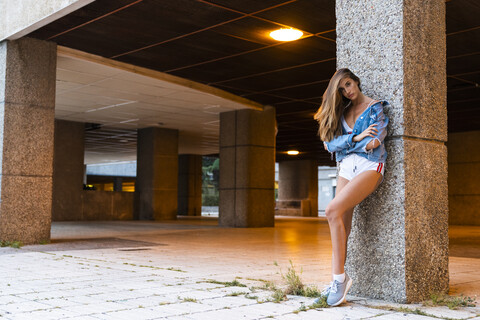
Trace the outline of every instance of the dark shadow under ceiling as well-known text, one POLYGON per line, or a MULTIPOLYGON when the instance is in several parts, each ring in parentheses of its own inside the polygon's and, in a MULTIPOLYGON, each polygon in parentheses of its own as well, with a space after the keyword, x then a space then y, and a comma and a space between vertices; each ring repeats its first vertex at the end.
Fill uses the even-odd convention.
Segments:
MULTIPOLYGON (((329 79, 336 67, 335 0, 295 0, 285 1, 263 0, 219 0, 215 1, 193 0, 160 1, 156 0, 98 0, 33 32, 28 36, 53 41, 60 45, 143 67, 149 68, 213 86, 263 104, 273 105, 276 109, 278 125, 277 148, 277 161, 287 159, 283 152, 292 148, 302 151, 300 158, 314 158, 319 160, 319 164, 332 165, 330 155, 325 152, 316 134, 317 127, 313 117, 329 79), (279 43, 267 37, 267 31, 286 26, 292 26, 305 32, 303 39, 288 43, 279 43)), ((448 124, 449 132, 467 131, 480 129, 480 27, 480 2, 475 0, 451 0, 446 3, 447 11, 447 46, 448 124)))

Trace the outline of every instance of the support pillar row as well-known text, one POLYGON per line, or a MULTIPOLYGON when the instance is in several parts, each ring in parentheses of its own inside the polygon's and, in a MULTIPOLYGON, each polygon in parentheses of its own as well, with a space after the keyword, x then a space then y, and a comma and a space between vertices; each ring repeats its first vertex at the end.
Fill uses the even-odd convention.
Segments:
POLYGON ((447 156, 446 57, 445 0, 418 1, 414 0, 396 0, 382 1, 360 0, 351 1, 336 0, 337 30, 337 68, 348 67, 361 78, 363 93, 373 98, 389 100, 391 106, 384 111, 390 119, 386 141, 388 157, 385 167, 385 179, 375 193, 369 197, 355 210, 352 231, 349 242, 346 270, 353 280, 352 294, 401 302, 422 301, 434 292, 448 292, 448 213, 447 156))
POLYGON ((274 194, 275 164, 275 109, 271 107, 266 107, 263 111, 245 109, 221 113, 220 118, 220 184, 219 225, 227 227, 274 227, 274 209, 275 205, 274 194))
POLYGON ((201 216, 202 206, 202 155, 184 154, 186 155, 179 155, 178 196, 178 211, 179 215, 197 216, 201 216))
POLYGON ((135 189, 136 197, 135 214, 135 218, 142 220, 174 220, 177 216, 178 171, 178 130, 151 127, 138 130, 137 156, 137 177, 135 189))
POLYGON ((52 215, 52 182, 54 139, 54 119, 56 76, 56 44, 49 42, 27 38, 12 41, 0 42, 0 177, 1 181, 0 196, 0 240, 9 241, 20 241, 25 244, 49 241, 52 215))
POLYGON ((83 202, 82 198, 84 174, 84 153, 85 147, 84 143, 85 131, 85 123, 60 120, 55 120, 55 125, 53 187, 52 221, 76 221, 83 220, 83 202))

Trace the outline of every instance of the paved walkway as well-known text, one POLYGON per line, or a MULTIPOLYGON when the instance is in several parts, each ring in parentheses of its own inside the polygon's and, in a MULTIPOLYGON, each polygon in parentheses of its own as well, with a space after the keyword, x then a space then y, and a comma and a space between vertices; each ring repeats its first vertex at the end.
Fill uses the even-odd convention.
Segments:
MULTIPOLYGON (((186 218, 165 223, 136 221, 120 222, 55 222, 52 227, 52 244, 25 246, 20 249, 0 248, 0 319, 242 319, 420 319, 480 319, 480 306, 450 310, 446 307, 425 307, 421 305, 402 305, 349 296, 349 302, 340 308, 308 309, 314 299, 288 295, 288 300, 277 303, 272 302, 272 291, 266 289, 266 282, 271 281, 280 287, 284 285, 282 278, 292 261, 305 284, 322 287, 329 282, 331 250, 327 222, 320 218, 277 218, 275 228, 246 229, 217 228, 217 220, 209 218, 186 218)), ((449 230, 451 235, 450 260, 451 294, 459 295, 480 296, 480 227, 454 227, 449 230)))

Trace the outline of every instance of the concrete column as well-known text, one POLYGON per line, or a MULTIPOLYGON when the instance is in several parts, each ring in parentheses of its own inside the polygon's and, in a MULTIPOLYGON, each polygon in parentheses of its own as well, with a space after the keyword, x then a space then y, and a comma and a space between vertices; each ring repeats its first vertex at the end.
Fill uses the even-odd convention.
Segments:
POLYGON ((448 177, 449 195, 449 225, 473 225, 480 226, 480 150, 476 147, 480 138, 480 131, 475 131, 452 133, 448 135, 448 163, 449 173, 448 177))
POLYGON ((202 155, 179 155, 178 182, 178 215, 201 216, 202 206, 202 155))
POLYGON ((274 195, 275 153, 275 109, 271 107, 265 107, 264 111, 245 109, 221 113, 220 120, 220 182, 219 225, 229 227, 272 227, 274 223, 274 208, 275 204, 274 195))
POLYGON ((0 240, 13 241, 20 241, 26 244, 49 240, 52 214, 52 182, 54 139, 54 122, 56 63, 56 44, 29 38, 23 38, 15 41, 5 41, 0 43, 0 155, 1 171, 0 208, 0 240))
POLYGON ((390 118, 386 145, 388 156, 385 168, 385 180, 376 192, 360 205, 355 212, 347 262, 347 271, 354 280, 352 294, 404 302, 422 301, 433 292, 448 292, 448 214, 447 159, 446 65, 445 0, 418 1, 412 0, 373 1, 369 0, 336 0, 337 31, 337 63, 339 68, 348 67, 361 78, 363 93, 374 98, 388 100, 391 105, 385 112, 390 118))
POLYGON ((292 160, 279 162, 279 189, 276 214, 281 215, 310 216, 318 216, 318 168, 317 161, 313 160, 292 160))
POLYGON ((52 217, 52 221, 82 220, 82 200, 84 173, 84 152, 85 148, 84 143, 85 131, 85 127, 84 123, 75 122, 60 120, 55 120, 54 160, 53 181, 53 194, 52 217))
POLYGON ((142 220, 171 220, 176 219, 177 214, 178 188, 178 130, 158 128, 152 128, 138 129, 137 158, 136 202, 135 218, 142 220))
POLYGON ((121 192, 123 187, 122 184, 123 184, 123 180, 122 177, 114 177, 113 186, 113 191, 117 191, 121 192))

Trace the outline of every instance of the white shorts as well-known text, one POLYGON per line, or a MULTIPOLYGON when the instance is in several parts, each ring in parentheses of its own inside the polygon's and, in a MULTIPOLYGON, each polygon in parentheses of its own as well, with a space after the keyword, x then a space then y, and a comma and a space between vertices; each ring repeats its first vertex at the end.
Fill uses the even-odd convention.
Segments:
POLYGON ((352 154, 344 158, 340 163, 339 176, 344 178, 348 180, 351 180, 359 174, 369 170, 372 170, 384 175, 384 163, 379 163, 371 161, 367 159, 356 154, 352 154))

